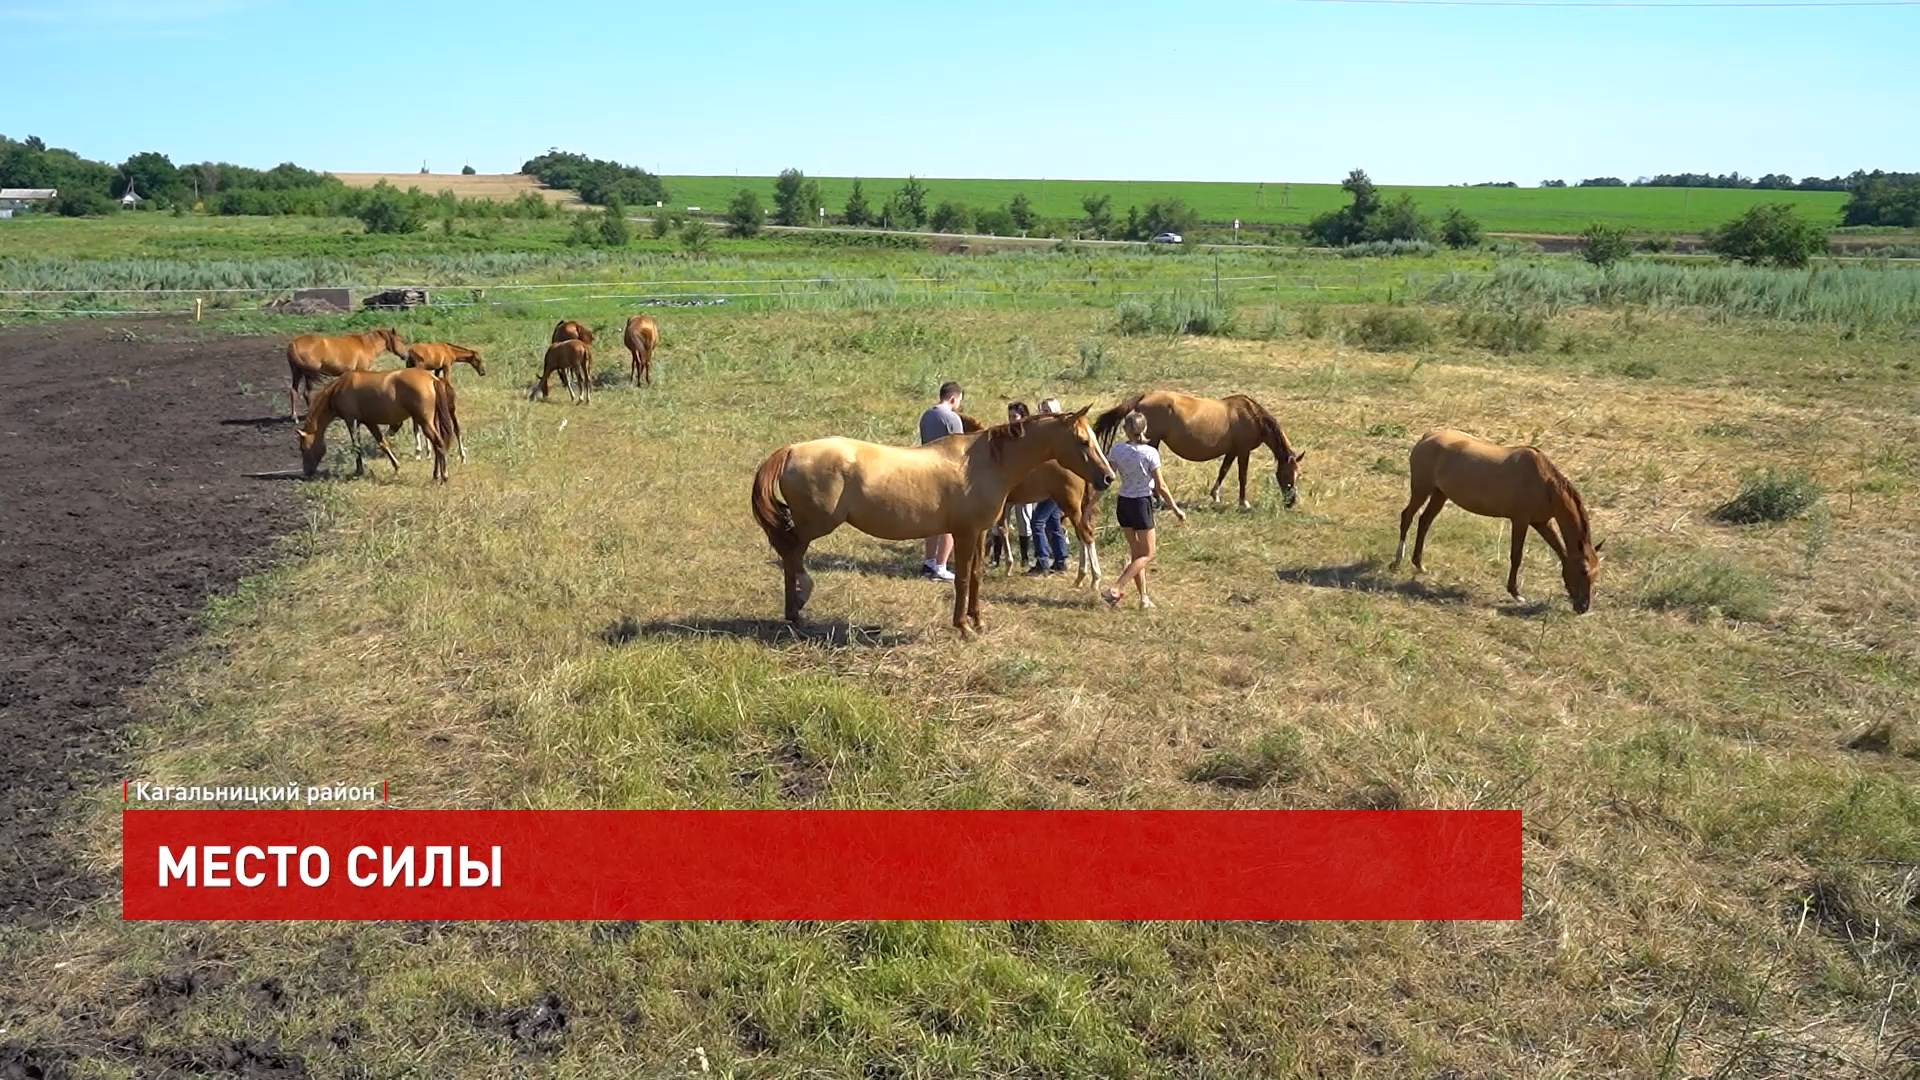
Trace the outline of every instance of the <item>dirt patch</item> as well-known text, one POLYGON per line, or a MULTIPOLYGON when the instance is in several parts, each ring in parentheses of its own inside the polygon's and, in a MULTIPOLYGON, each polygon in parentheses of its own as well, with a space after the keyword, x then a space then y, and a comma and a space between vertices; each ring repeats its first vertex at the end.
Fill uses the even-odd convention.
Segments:
POLYGON ((274 414, 272 391, 284 375, 277 343, 261 338, 195 339, 182 329, 141 323, 132 332, 76 321, 55 326, 0 330, 0 576, 0 777, 0 917, 47 919, 101 894, 112 883, 85 874, 58 842, 61 809, 76 797, 105 797, 121 778, 115 768, 128 711, 125 698, 166 654, 190 638, 209 598, 260 567, 271 540, 300 521, 298 486, 247 475, 288 471, 298 464, 287 422, 274 414))

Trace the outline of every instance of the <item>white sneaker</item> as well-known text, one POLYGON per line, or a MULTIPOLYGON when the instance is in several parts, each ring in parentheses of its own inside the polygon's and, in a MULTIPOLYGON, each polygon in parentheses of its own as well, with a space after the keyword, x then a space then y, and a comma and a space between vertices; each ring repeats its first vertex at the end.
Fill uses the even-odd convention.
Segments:
POLYGON ((932 574, 936 579, 941 581, 950 582, 955 580, 955 576, 945 565, 940 565, 932 568, 932 574))

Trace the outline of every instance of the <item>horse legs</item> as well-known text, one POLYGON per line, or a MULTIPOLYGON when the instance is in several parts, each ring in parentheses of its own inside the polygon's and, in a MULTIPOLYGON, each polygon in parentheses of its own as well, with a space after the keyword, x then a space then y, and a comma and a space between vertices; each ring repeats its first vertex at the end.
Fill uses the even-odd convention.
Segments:
POLYGON ((1510 570, 1506 588, 1510 595, 1516 602, 1524 604, 1526 600, 1518 590, 1519 574, 1528 532, 1528 524, 1523 519, 1513 519, 1510 555, 1510 570))
POLYGON ((954 534, 953 567, 955 587, 954 598, 953 624, 963 639, 970 635, 968 620, 970 613, 977 621, 977 602, 974 598, 979 578, 979 564, 983 543, 983 533, 976 533, 971 528, 954 534))
POLYGON ((980 594, 984 573, 984 557, 985 533, 981 532, 974 541, 975 551, 969 590, 968 611, 970 621, 974 630, 981 633, 984 629, 980 614, 980 594))
POLYGON ((1241 454, 1238 459, 1239 508, 1243 510, 1250 509, 1251 505, 1247 495, 1247 479, 1251 450, 1241 454))
POLYGON ((805 569, 806 546, 802 544, 793 551, 781 553, 785 583, 785 605, 787 622, 798 627, 802 621, 802 610, 810 598, 813 587, 812 579, 805 569))
POLYGON ((1428 502, 1427 508, 1420 516, 1412 559, 1414 570, 1424 572, 1422 561, 1424 543, 1433 520, 1437 517, 1447 500, 1446 494, 1436 489, 1428 502))
POLYGON ((351 443, 354 449, 356 461, 355 477, 364 474, 364 461, 361 446, 358 439, 358 423, 354 421, 347 421, 346 424, 351 443))
POLYGON ((367 426, 378 447, 387 457, 396 473, 400 471, 400 463, 382 434, 379 425, 370 423, 367 426))
MULTIPOLYGON (((1233 463, 1233 455, 1229 454, 1223 457, 1220 469, 1215 482, 1209 490, 1209 501, 1215 503, 1219 502, 1219 492, 1233 463)), ((1244 502, 1244 488, 1243 486, 1242 497, 1244 502)))
MULTIPOLYGON (((1410 498, 1401 515, 1399 539, 1394 558, 1390 568, 1396 570, 1400 567, 1404 554, 1407 533, 1412 524, 1416 511, 1434 490, 1429 486, 1423 486, 1417 479, 1412 482, 1410 498)), ((1416 554, 1416 567, 1419 560, 1416 554)))

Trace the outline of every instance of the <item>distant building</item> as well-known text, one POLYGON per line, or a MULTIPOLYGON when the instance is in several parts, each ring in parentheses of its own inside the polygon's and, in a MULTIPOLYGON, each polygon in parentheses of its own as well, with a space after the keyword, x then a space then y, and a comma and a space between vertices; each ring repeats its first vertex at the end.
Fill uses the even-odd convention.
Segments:
POLYGON ((58 189, 16 188, 0 188, 0 218, 11 218, 16 211, 43 208, 41 204, 48 203, 58 197, 58 189))
POLYGON ((130 181, 127 191, 119 198, 123 208, 132 209, 145 200, 134 189, 130 181))

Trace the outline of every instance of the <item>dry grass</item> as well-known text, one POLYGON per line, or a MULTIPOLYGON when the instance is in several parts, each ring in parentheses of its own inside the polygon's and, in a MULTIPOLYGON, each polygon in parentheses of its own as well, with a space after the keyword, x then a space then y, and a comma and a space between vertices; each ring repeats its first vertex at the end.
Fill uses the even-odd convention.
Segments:
MULTIPOLYGON (((424 500, 425 472, 323 484, 301 559, 217 609, 205 647, 155 691, 138 775, 208 781, 390 779, 395 802, 415 806, 1292 806, 1521 807, 1527 824, 1525 919, 1481 924, 127 925, 108 908, 53 932, 0 931, 0 1021, 9 1039, 76 1048, 142 1038, 149 1049, 273 1035, 319 1075, 479 1075, 538 1069, 576 1075, 718 1075, 1873 1076, 1913 1066, 1920 966, 1920 741, 1916 737, 1920 413, 1896 343, 1655 319, 1595 357, 1507 358, 1447 345, 1413 356, 1313 340, 1115 338, 1102 310, 668 313, 653 391, 607 385, 588 408, 520 400, 550 323, 482 316, 433 331, 481 347, 493 376, 457 375, 475 460, 424 500), (991 580, 985 641, 962 647, 944 626, 949 594, 912 576, 914 548, 842 532, 815 546, 814 616, 842 632, 797 641, 778 632, 779 572, 745 507, 750 469, 780 442, 832 432, 906 443, 923 398, 947 375, 967 384, 974 413, 1053 392, 1070 406, 1156 385, 1259 397, 1308 453, 1299 508, 1283 512, 1266 469, 1251 512, 1205 507, 1163 533, 1153 612, 1110 611, 1059 581, 991 580), (1505 526, 1450 509, 1433 528, 1424 580, 1388 573, 1405 479, 1374 467, 1443 422, 1506 441, 1536 440, 1583 489, 1608 555, 1592 615, 1572 617, 1545 549, 1529 549, 1525 608, 1505 600, 1505 526), (1761 620, 1652 609, 1640 599, 1681 565, 1709 556, 1771 581, 1776 603, 1761 620), (1830 519, 1734 530, 1707 517, 1751 468, 1803 469, 1829 494, 1830 519), (499 1017, 553 992, 571 1013, 564 1033, 513 1035, 499 1017), (180 969, 219 973, 207 992, 158 1005, 149 980, 180 969), (1097 378, 1063 380, 1084 340, 1106 350, 1097 378), (1890 727, 1884 751, 1843 747, 1872 722, 1890 727), (248 988, 279 977, 292 1004, 270 1009, 248 988), (1658 376, 1626 379, 1615 364, 1658 357, 1658 376)), ((94 807, 83 838, 92 859, 118 859, 110 807, 94 807)), ((1170 486, 1198 502, 1215 466, 1173 462, 1170 486)))
POLYGON ((334 172, 334 176, 350 187, 372 187, 383 181, 402 190, 416 186, 429 195, 451 190, 461 198, 485 199, 506 202, 530 191, 559 206, 581 206, 575 191, 548 188, 527 174, 423 174, 415 172, 370 173, 334 172))

